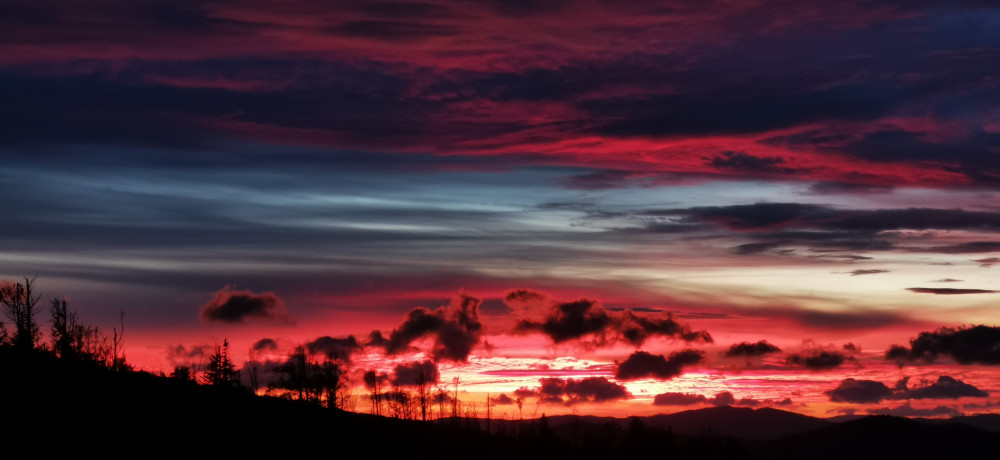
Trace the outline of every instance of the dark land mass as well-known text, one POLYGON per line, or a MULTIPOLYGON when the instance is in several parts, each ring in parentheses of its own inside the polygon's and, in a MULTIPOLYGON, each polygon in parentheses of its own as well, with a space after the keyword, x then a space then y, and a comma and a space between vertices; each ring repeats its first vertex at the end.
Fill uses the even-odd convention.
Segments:
POLYGON ((64 361, 42 350, 28 355, 0 355, 1 435, 6 449, 38 453, 43 456, 97 454, 117 457, 158 455, 221 455, 252 458, 307 456, 331 457, 524 459, 529 458, 614 458, 638 456, 654 458, 838 459, 895 458, 995 458, 1000 450, 999 415, 960 417, 950 421, 874 416, 838 423, 770 408, 758 409, 723 407, 687 411, 666 415, 623 419, 585 416, 558 416, 524 421, 494 420, 487 422, 481 419, 455 418, 425 422, 390 418, 324 408, 305 401, 257 396, 239 387, 216 387, 140 372, 111 370, 95 363, 64 361))

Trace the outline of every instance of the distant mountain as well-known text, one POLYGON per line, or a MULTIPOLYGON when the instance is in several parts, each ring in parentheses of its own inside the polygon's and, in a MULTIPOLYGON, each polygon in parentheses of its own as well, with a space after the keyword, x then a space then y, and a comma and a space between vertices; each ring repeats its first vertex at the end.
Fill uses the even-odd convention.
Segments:
POLYGON ((692 435, 707 434, 744 439, 773 439, 827 427, 834 424, 823 419, 771 408, 761 408, 757 409, 725 406, 686 411, 670 414, 652 416, 648 418, 651 424, 671 428, 674 433, 692 435))
POLYGON ((899 417, 885 416, 871 416, 860 419, 832 425, 828 427, 785 437, 755 446, 758 458, 805 459, 816 460, 849 458, 853 460, 870 459, 912 458, 929 459, 953 458, 972 459, 997 459, 997 448, 1000 444, 1000 434, 957 423, 933 424, 899 417))

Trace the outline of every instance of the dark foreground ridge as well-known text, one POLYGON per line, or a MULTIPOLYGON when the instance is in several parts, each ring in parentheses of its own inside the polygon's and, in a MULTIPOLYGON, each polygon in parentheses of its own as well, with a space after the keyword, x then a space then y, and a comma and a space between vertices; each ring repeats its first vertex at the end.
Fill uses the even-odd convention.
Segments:
MULTIPOLYGON (((5 447, 19 445, 49 454, 73 455, 103 453, 121 456, 140 456, 156 453, 179 455, 246 455, 250 458, 309 456, 355 457, 351 453, 378 458, 617 458, 637 456, 657 458, 837 459, 848 458, 995 458, 1000 434, 957 422, 925 421, 879 416, 838 423, 774 409, 712 408, 649 417, 622 419, 581 416, 565 416, 519 421, 494 421, 487 433, 484 420, 454 419, 425 422, 395 419, 323 408, 307 402, 254 395, 239 387, 216 387, 134 371, 116 371, 88 363, 61 360, 43 350, 29 355, 4 355, 3 364, 2 392, 5 447)), ((988 427, 997 417, 980 417, 972 421, 988 427)))

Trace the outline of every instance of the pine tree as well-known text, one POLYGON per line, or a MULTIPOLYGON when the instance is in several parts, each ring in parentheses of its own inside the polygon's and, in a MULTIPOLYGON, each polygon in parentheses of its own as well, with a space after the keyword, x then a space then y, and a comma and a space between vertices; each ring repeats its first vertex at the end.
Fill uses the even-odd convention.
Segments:
POLYGON ((210 357, 203 379, 203 383, 215 386, 237 386, 239 383, 239 372, 235 368, 230 358, 228 340, 224 340, 222 346, 216 346, 215 352, 210 357))

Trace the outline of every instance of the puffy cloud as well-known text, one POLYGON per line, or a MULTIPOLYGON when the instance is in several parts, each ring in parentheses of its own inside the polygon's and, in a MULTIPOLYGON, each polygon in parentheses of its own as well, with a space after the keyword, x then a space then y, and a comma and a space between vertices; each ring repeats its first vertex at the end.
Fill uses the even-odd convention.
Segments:
POLYGON ((514 399, 509 397, 507 394, 501 394, 492 398, 492 403, 496 405, 511 405, 517 403, 514 399))
POLYGON ((251 349, 255 351, 271 351, 269 352, 277 351, 278 347, 277 343, 274 339, 268 338, 262 338, 252 344, 251 349))
POLYGON ((693 405, 706 402, 707 398, 703 395, 697 394, 682 393, 674 392, 666 392, 668 393, 657 394, 654 398, 653 405, 664 406, 682 406, 693 405))
POLYGON ((981 325, 971 327, 961 328, 952 328, 944 327, 932 332, 922 332, 915 338, 910 340, 910 346, 894 345, 885 353, 886 359, 894 360, 901 365, 908 362, 934 362, 941 355, 950 356, 958 362, 964 364, 1000 364, 1000 327, 993 327, 981 325))
POLYGON ((840 382, 837 388, 825 392, 833 402, 861 403, 876 403, 886 399, 890 399, 893 395, 893 391, 882 382, 867 380, 857 380, 852 378, 848 378, 840 382))
POLYGON ((572 404, 580 402, 599 402, 623 399, 627 399, 632 396, 625 387, 602 377, 590 377, 578 380, 572 379, 548 378, 540 379, 540 389, 530 393, 519 390, 518 396, 525 396, 532 395, 540 397, 543 402, 559 402, 567 404, 572 404))
POLYGON ((391 384, 398 386, 415 386, 435 384, 439 381, 440 377, 439 371, 437 365, 431 361, 425 361, 396 365, 394 372, 394 377, 391 384))
POLYGON ((901 391, 895 394, 895 399, 957 399, 963 397, 989 397, 988 393, 972 385, 956 379, 950 376, 940 376, 936 382, 912 388, 907 388, 905 379, 901 381, 898 386, 901 391))
POLYGON ((338 338, 327 336, 319 337, 313 341, 305 343, 306 349, 312 354, 322 354, 332 360, 338 360, 346 362, 350 362, 352 353, 362 348, 358 341, 352 334, 346 337, 338 338))
POLYGON ((894 408, 880 408, 868 410, 870 414, 889 415, 904 417, 923 417, 946 416, 958 416, 963 414, 957 408, 945 406, 939 406, 932 408, 916 408, 912 407, 910 402, 907 402, 902 405, 894 408))
POLYGON ((735 404, 736 400, 732 393, 728 391, 724 391, 716 394, 712 399, 708 400, 709 403, 717 407, 730 406, 735 404))
POLYGON ((747 357, 756 356, 761 356, 766 354, 780 352, 781 349, 763 340, 762 340, 755 343, 743 342, 731 345, 723 354, 728 357, 734 357, 743 356, 747 357))
POLYGON ((712 338, 707 331, 695 331, 668 312, 663 312, 658 316, 637 315, 632 309, 621 312, 608 311, 599 301, 584 299, 562 303, 554 301, 544 294, 526 290, 509 291, 504 300, 511 309, 520 317, 515 326, 517 332, 542 332, 556 343, 583 339, 589 337, 598 345, 619 341, 639 347, 650 337, 657 336, 669 337, 689 342, 712 343, 712 338))
POLYGON ((636 352, 617 365, 615 379, 628 380, 645 378, 670 379, 681 374, 683 366, 697 364, 703 360, 703 352, 695 350, 688 349, 673 353, 668 358, 663 355, 655 355, 642 351, 636 352))
POLYGON ((217 292, 212 300, 202 306, 200 313, 202 320, 235 323, 241 322, 248 318, 257 318, 288 323, 287 309, 283 301, 272 292, 257 294, 247 291, 235 291, 231 285, 227 285, 217 292))
MULTIPOLYGON (((857 352, 857 347, 852 343, 842 345, 843 352, 830 349, 827 347, 819 347, 813 346, 800 353, 792 353, 786 356, 786 364, 794 366, 804 367, 813 370, 826 370, 838 367, 846 361, 855 361, 854 356, 850 353, 857 352)), ((811 344, 811 341, 806 341, 807 344, 811 344)))
POLYGON ((407 313, 403 323, 391 333, 385 347, 388 354, 396 354, 408 351, 412 342, 427 336, 435 336, 435 341, 431 351, 434 361, 448 360, 460 362, 467 361, 473 347, 480 342, 482 331, 482 324, 479 319, 479 308, 482 300, 462 292, 448 305, 431 310, 421 307, 414 309, 407 313))
POLYGON ((369 333, 368 339, 364 346, 369 347, 376 347, 385 348, 389 345, 389 340, 383 336, 382 332, 378 330, 374 330, 369 333))
POLYGON ((213 347, 207 344, 190 346, 185 346, 180 344, 167 347, 166 359, 173 365, 183 365, 188 366, 202 359, 213 351, 213 347))

